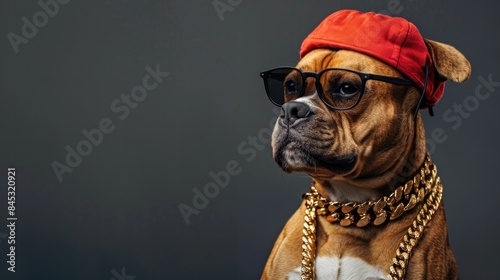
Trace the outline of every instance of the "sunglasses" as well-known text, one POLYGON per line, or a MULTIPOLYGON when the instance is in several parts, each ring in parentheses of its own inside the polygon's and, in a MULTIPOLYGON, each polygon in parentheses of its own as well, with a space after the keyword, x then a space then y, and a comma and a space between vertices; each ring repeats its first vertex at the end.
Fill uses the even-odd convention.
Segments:
POLYGON ((266 92, 272 103, 281 107, 284 103, 295 100, 303 95, 307 86, 307 78, 315 78, 315 84, 316 90, 321 100, 329 107, 336 110, 346 110, 355 107, 361 100, 367 80, 375 80, 389 83, 400 86, 416 86, 413 82, 403 78, 364 73, 353 70, 340 68, 328 68, 318 72, 305 72, 293 67, 278 67, 259 73, 263 79, 266 92))

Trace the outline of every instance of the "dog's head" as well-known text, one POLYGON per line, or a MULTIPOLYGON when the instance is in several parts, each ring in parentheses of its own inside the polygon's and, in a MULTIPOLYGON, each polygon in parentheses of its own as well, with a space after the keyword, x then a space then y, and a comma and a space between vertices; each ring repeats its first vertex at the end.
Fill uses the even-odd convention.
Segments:
MULTIPOLYGON (((354 186, 376 188, 386 184, 405 163, 411 153, 425 154, 425 139, 420 114, 414 119, 414 112, 420 105, 422 86, 415 83, 405 74, 381 60, 354 50, 325 48, 318 47, 304 55, 295 68, 285 68, 265 73, 277 79, 267 84, 268 94, 274 94, 277 88, 282 90, 282 100, 272 101, 283 105, 273 132, 272 140, 273 156, 278 165, 286 172, 300 171, 310 174, 313 178, 342 181, 354 186)), ((448 45, 425 39, 426 48, 433 62, 432 67, 433 74, 428 82, 438 85, 448 79, 457 82, 465 81, 470 76, 470 64, 460 52, 448 45)), ((275 99, 281 98, 270 96, 275 99)))

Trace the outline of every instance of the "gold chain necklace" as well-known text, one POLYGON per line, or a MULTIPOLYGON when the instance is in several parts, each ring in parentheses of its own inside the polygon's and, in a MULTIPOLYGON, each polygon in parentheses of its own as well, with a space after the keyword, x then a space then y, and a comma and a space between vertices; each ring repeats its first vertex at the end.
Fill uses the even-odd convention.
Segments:
POLYGON ((326 216, 327 221, 334 223, 338 222, 342 226, 352 226, 363 227, 369 224, 377 226, 387 221, 396 219, 423 201, 423 204, 415 219, 402 240, 390 267, 388 278, 392 280, 403 279, 412 252, 423 234, 425 228, 438 208, 442 197, 442 185, 437 174, 437 168, 431 161, 428 154, 423 165, 416 175, 402 186, 398 187, 393 193, 378 200, 361 203, 348 202, 344 203, 336 201, 332 202, 321 196, 312 184, 309 193, 304 194, 306 206, 304 221, 302 245, 301 279, 306 280, 315 280, 316 234, 316 215, 326 216))

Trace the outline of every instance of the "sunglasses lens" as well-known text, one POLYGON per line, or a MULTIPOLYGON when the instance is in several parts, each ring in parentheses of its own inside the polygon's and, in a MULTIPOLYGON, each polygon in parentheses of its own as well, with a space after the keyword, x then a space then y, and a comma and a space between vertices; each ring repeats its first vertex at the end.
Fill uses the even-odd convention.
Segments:
POLYGON ((303 84, 302 77, 301 73, 297 70, 292 68, 279 68, 273 70, 269 72, 266 81, 267 93, 271 101, 275 104, 279 106, 283 105, 284 103, 295 99, 299 97, 302 91, 303 84))
POLYGON ((358 74, 353 72, 335 69, 324 71, 320 79, 323 91, 321 96, 321 99, 331 107, 335 109, 343 110, 351 108, 359 102, 364 86, 363 82, 358 74))

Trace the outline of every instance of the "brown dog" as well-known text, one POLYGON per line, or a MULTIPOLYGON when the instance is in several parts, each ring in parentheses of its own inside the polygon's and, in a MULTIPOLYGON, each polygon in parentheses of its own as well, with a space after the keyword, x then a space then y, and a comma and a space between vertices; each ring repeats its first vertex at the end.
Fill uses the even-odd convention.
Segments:
MULTIPOLYGON (((265 80, 276 76, 285 92, 283 101, 272 100, 283 107, 275 126, 272 140, 273 158, 285 172, 305 172, 313 178, 313 185, 300 207, 286 224, 272 249, 261 279, 312 279, 458 279, 458 274, 455 259, 449 245, 444 208, 441 199, 441 186, 433 165, 426 156, 425 132, 420 113, 414 118, 415 108, 419 106, 422 88, 405 82, 408 76, 379 59, 353 50, 325 48, 321 46, 307 53, 294 69, 263 72, 265 80), (327 71, 321 75, 314 74, 330 68, 345 69, 327 71), (331 92, 339 92, 333 98, 331 92)), ((470 64, 463 55, 451 46, 425 39, 425 44, 432 59, 434 75, 428 82, 435 85, 446 80, 462 82, 470 76, 470 64)), ((266 89, 270 94, 272 85, 267 82, 266 89)))

